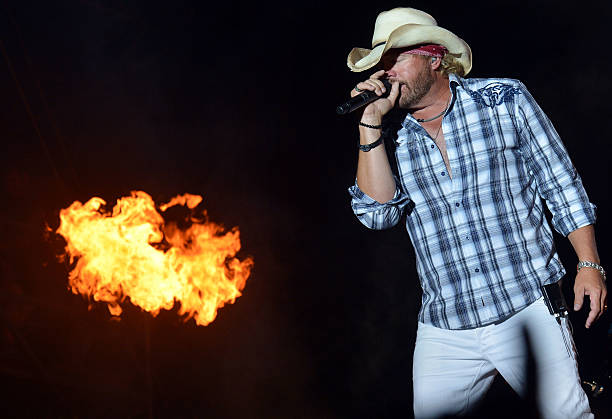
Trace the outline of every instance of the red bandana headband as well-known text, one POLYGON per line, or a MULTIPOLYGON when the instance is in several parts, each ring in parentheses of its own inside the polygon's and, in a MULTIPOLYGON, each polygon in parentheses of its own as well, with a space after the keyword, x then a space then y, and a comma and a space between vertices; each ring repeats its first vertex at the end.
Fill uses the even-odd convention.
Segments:
POLYGON ((423 45, 416 48, 405 51, 399 55, 406 54, 410 54, 426 56, 434 57, 439 58, 443 58, 448 51, 444 46, 433 44, 428 45, 423 45))

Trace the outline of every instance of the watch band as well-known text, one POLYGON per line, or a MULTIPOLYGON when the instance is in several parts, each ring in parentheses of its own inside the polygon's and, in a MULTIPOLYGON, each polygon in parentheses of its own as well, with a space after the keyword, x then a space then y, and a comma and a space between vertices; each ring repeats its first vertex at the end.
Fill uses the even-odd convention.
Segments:
POLYGON ((577 265, 577 272, 579 272, 581 268, 585 267, 589 267, 595 269, 599 271, 604 281, 606 281, 606 273, 603 267, 593 262, 587 261, 580 261, 577 265))
POLYGON ((372 149, 380 145, 383 141, 383 137, 381 136, 379 139, 372 143, 368 144, 360 144, 359 146, 359 150, 366 152, 368 152, 372 149))

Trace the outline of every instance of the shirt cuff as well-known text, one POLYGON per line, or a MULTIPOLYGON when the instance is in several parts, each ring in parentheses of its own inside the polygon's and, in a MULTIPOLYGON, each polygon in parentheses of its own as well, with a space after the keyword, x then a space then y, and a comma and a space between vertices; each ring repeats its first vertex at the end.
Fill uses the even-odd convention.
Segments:
POLYGON ((555 228, 559 233, 565 236, 577 229, 585 226, 595 224, 596 218, 596 206, 590 202, 585 205, 581 205, 570 209, 568 213, 560 217, 553 217, 552 221, 555 228))
MULTIPOLYGON (((352 197, 352 204, 361 207, 366 207, 370 209, 370 211, 376 208, 382 208, 390 205, 397 206, 409 202, 409 197, 405 194, 403 194, 399 187, 396 186, 396 190, 392 199, 384 203, 380 203, 372 198, 361 190, 356 181, 355 184, 348 189, 349 193, 352 197)), ((397 186, 397 179, 396 184, 397 186)))
MULTIPOLYGON (((403 193, 400 188, 396 186, 396 190, 392 199, 384 203, 380 203, 369 196, 362 191, 356 183, 348 189, 349 193, 352 197, 351 206, 355 214, 362 224, 369 228, 378 230, 392 227, 398 223, 404 208, 412 202, 407 194, 403 193)), ((396 179, 396 185, 398 184, 396 179)))

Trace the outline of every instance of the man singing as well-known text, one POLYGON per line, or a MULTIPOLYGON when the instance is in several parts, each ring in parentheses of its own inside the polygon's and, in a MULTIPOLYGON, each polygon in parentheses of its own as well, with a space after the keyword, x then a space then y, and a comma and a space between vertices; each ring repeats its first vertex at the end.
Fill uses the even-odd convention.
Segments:
POLYGON ((371 49, 354 48, 347 57, 350 70, 360 72, 378 65, 380 69, 352 90, 352 97, 366 90, 384 94, 383 77, 392 84, 388 98, 380 98, 366 107, 359 123, 360 141, 356 184, 349 189, 355 214, 363 224, 372 229, 385 229, 396 225, 405 211, 406 227, 416 252, 417 268, 423 292, 413 364, 414 406, 416 418, 467 414, 484 395, 498 372, 522 396, 526 387, 526 354, 523 329, 527 330, 532 341, 538 384, 537 400, 544 418, 592 417, 586 396, 581 387, 572 340, 565 317, 559 322, 550 314, 542 296, 542 286, 558 282, 565 272, 554 247, 552 233, 544 213, 542 198, 552 214, 552 226, 560 233, 568 237, 578 257, 574 309, 580 309, 587 294, 591 305, 585 327, 590 327, 606 308, 605 271, 601 268, 594 237, 595 207, 589 201, 581 180, 553 126, 522 83, 511 79, 463 79, 472 67, 470 47, 460 38, 439 26, 429 14, 410 8, 397 8, 380 14, 376 21, 371 49), (407 112, 394 139, 394 162, 389 162, 382 137, 382 118, 396 105, 407 112))

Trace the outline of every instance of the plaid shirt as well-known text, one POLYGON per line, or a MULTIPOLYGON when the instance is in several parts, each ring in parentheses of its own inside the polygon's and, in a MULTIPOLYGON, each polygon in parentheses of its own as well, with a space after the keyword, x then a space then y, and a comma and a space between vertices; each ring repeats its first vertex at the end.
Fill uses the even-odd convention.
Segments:
POLYGON ((577 173, 554 127, 521 82, 509 79, 464 79, 451 75, 449 81, 452 94, 451 104, 443 119, 442 126, 453 178, 448 173, 440 152, 427 132, 408 114, 397 134, 395 154, 397 165, 396 192, 393 199, 382 205, 363 193, 356 184, 349 189, 353 211, 364 225, 373 229, 384 229, 397 225, 403 212, 407 212, 406 227, 415 249, 418 272, 423 292, 419 321, 447 329, 462 329, 478 327, 501 320, 521 310, 541 296, 540 286, 560 279, 566 273, 554 248, 552 233, 543 209, 542 197, 552 214, 552 224, 559 233, 566 235, 578 228, 595 222, 595 206, 590 203, 577 173))

